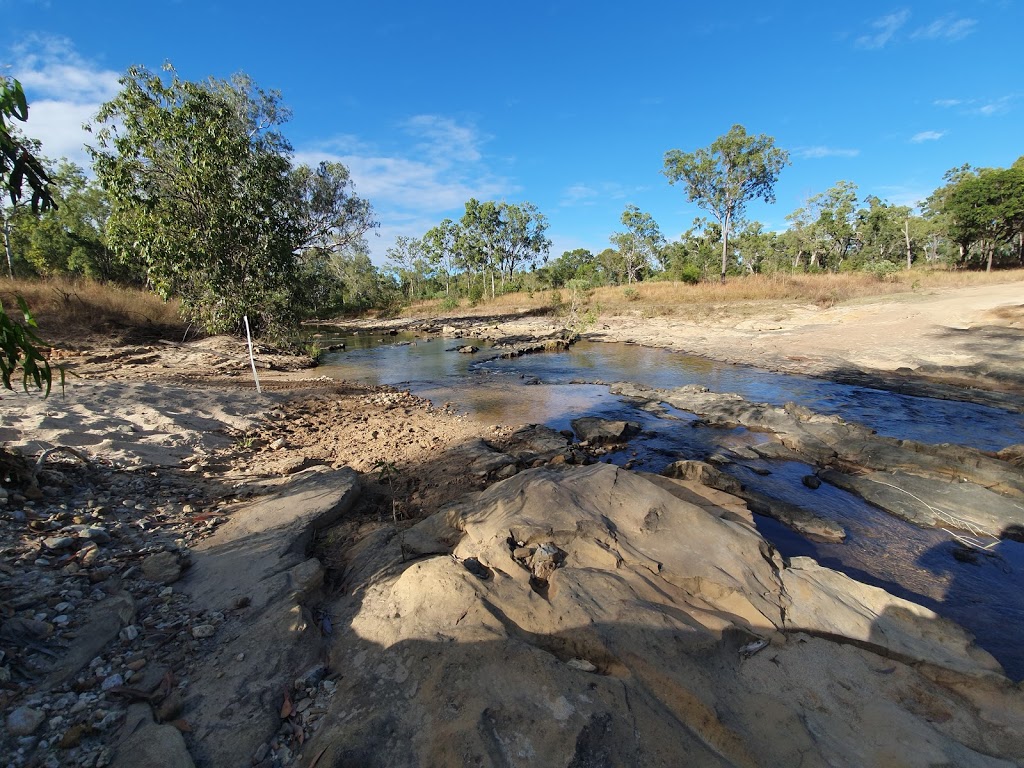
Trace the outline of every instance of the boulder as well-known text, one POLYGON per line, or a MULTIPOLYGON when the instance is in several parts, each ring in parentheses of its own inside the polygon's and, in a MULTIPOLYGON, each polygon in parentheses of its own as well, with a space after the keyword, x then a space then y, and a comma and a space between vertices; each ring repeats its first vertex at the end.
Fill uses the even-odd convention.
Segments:
POLYGON ((579 439, 594 444, 614 443, 614 444, 627 442, 631 438, 641 432, 641 426, 634 422, 619 420, 611 420, 594 417, 581 417, 571 421, 571 427, 579 439))

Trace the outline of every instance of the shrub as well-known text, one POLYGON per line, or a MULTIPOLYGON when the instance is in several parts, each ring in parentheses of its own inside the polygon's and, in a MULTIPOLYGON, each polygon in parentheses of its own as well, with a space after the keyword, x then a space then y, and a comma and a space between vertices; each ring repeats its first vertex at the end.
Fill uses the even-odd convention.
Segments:
POLYGON ((697 284, 701 281, 702 277, 700 268, 692 264, 684 264, 680 271, 680 280, 685 283, 693 285, 697 284))
POLYGON ((896 280, 901 269, 896 263, 885 261, 873 261, 865 264, 863 270, 877 279, 883 281, 891 282, 896 280))
POLYGON ((441 301, 440 306, 441 311, 451 311, 457 309, 460 303, 458 299, 454 296, 448 295, 441 301))
POLYGON ((627 287, 623 289, 623 297, 628 301, 635 301, 640 298, 639 293, 635 288, 631 287, 627 287))

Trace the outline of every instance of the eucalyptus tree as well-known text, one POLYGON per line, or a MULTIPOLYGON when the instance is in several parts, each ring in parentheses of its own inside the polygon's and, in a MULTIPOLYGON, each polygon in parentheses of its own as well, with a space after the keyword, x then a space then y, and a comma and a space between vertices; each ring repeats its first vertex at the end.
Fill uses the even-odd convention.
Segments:
POLYGON ((642 211, 636 205, 627 205, 620 219, 621 223, 626 227, 626 231, 613 234, 610 239, 622 258, 628 284, 640 279, 642 275, 652 264, 665 240, 656 222, 650 214, 642 211))
POLYGON ((472 266, 489 273, 492 299, 496 294, 494 274, 501 274, 502 287, 520 265, 534 263, 547 255, 551 242, 546 236, 548 225, 547 219, 534 204, 527 202, 516 204, 492 201, 481 202, 472 197, 466 204, 461 223, 462 236, 460 242, 464 257, 472 266))
POLYGON ((860 256, 864 262, 898 262, 905 259, 906 270, 911 268, 913 259, 913 240, 911 234, 911 207, 890 204, 873 195, 865 197, 868 207, 857 212, 857 234, 860 245, 860 256))
POLYGON ((747 202, 758 198, 770 203, 775 201, 774 186, 783 167, 790 163, 788 152, 775 146, 774 138, 764 135, 749 135, 743 126, 736 124, 726 134, 718 138, 708 147, 687 154, 675 148, 665 154, 663 172, 671 185, 682 184, 688 199, 713 215, 722 229, 721 281, 725 280, 727 266, 729 239, 734 221, 742 216, 747 202))
POLYGON ((527 202, 516 204, 501 202, 498 206, 498 230, 494 239, 496 264, 502 275, 502 284, 511 279, 516 269, 526 265, 534 265, 548 254, 551 242, 546 236, 548 225, 547 219, 533 203, 527 202))
POLYGON ((386 250, 387 265, 396 277, 399 284, 404 287, 407 297, 411 301, 422 296, 424 287, 429 279, 429 263, 424 253, 422 240, 406 236, 398 236, 394 245, 386 250))
POLYGON ((107 233, 111 244, 122 255, 141 259, 150 285, 163 296, 180 295, 185 317, 213 332, 238 329, 243 314, 259 317, 261 327, 287 325, 291 318, 288 288, 296 276, 295 245, 302 240, 301 227, 294 217, 294 189, 289 158, 291 148, 276 128, 286 119, 277 94, 260 90, 245 76, 199 83, 181 80, 169 65, 165 65, 169 80, 140 67, 133 67, 120 79, 121 93, 100 107, 95 124, 96 147, 89 147, 97 176, 112 201, 107 233))
POLYGON ((856 217, 857 187, 852 182, 839 181, 833 187, 808 199, 806 204, 786 217, 795 232, 798 245, 798 254, 794 264, 799 263, 800 253, 806 252, 809 256, 809 266, 837 270, 857 243, 856 217))
POLYGON ((451 296, 451 278, 458 270, 464 266, 461 248, 462 240, 462 233, 460 227, 452 220, 447 218, 426 232, 421 241, 422 250, 430 266, 443 277, 446 296, 451 296))

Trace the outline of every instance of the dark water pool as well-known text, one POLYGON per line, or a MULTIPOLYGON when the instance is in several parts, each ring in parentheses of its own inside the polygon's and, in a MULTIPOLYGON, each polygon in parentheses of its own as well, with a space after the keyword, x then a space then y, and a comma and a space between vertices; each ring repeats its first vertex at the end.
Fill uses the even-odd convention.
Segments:
MULTIPOLYGON (((344 341, 347 350, 324 355, 319 373, 343 380, 401 386, 438 404, 450 402, 472 417, 491 423, 543 423, 562 430, 577 416, 589 415, 638 421, 645 432, 608 460, 654 473, 678 459, 703 459, 765 439, 746 430, 705 427, 691 414, 666 407, 646 407, 610 394, 606 385, 586 382, 630 381, 666 389, 695 383, 717 392, 736 392, 751 401, 780 404, 790 401, 869 426, 884 435, 933 443, 950 442, 993 451, 1024 440, 1024 415, 968 403, 921 398, 716 362, 692 356, 631 345, 579 343, 566 353, 537 354, 509 360, 496 359, 487 342, 435 338, 429 341, 410 335, 365 334, 337 339, 324 338, 323 344, 344 341), (469 343, 481 348, 477 354, 461 354, 453 350, 469 343)), ((757 517, 758 529, 786 556, 807 555, 832 568, 916 602, 962 624, 977 636, 979 644, 998 658, 1012 678, 1024 679, 1024 646, 1018 636, 1024 624, 1024 545, 1008 541, 969 562, 946 531, 918 528, 871 507, 857 497, 826 484, 812 491, 800 482, 812 468, 793 462, 739 459, 722 468, 758 492, 805 507, 844 525, 849 537, 841 545, 812 542, 768 518, 757 517)))

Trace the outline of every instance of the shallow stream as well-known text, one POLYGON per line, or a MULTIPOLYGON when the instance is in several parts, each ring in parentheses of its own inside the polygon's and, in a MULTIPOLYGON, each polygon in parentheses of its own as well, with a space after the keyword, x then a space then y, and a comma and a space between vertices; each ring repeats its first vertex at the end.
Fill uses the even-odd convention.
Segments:
MULTIPOLYGON (((781 405, 789 401, 871 427, 880 434, 932 443, 949 442, 993 451, 1024 440, 1024 415, 974 404, 917 397, 722 363, 693 356, 633 345, 578 342, 568 352, 536 354, 508 360, 497 359, 486 341, 417 338, 413 334, 333 336, 323 327, 321 345, 345 343, 345 351, 324 354, 318 372, 343 381, 400 386, 439 405, 447 403, 485 423, 542 423, 561 430, 580 415, 639 421, 645 432, 606 460, 655 473, 678 459, 698 459, 761 441, 765 437, 741 428, 726 429, 703 426, 693 414, 667 407, 640 405, 609 393, 606 382, 629 381, 667 389, 696 383, 716 392, 736 392, 751 401, 781 405), (481 348, 477 354, 459 354, 455 349, 469 343, 481 348)), ((848 536, 842 544, 825 544, 808 540, 771 519, 755 516, 759 530, 786 556, 807 555, 832 568, 926 606, 968 628, 1014 679, 1024 678, 1024 544, 1004 540, 990 553, 963 560, 965 552, 946 531, 918 528, 872 507, 857 497, 827 484, 813 491, 800 482, 814 468, 797 462, 740 459, 722 469, 761 493, 808 508, 845 526, 848 536)))

